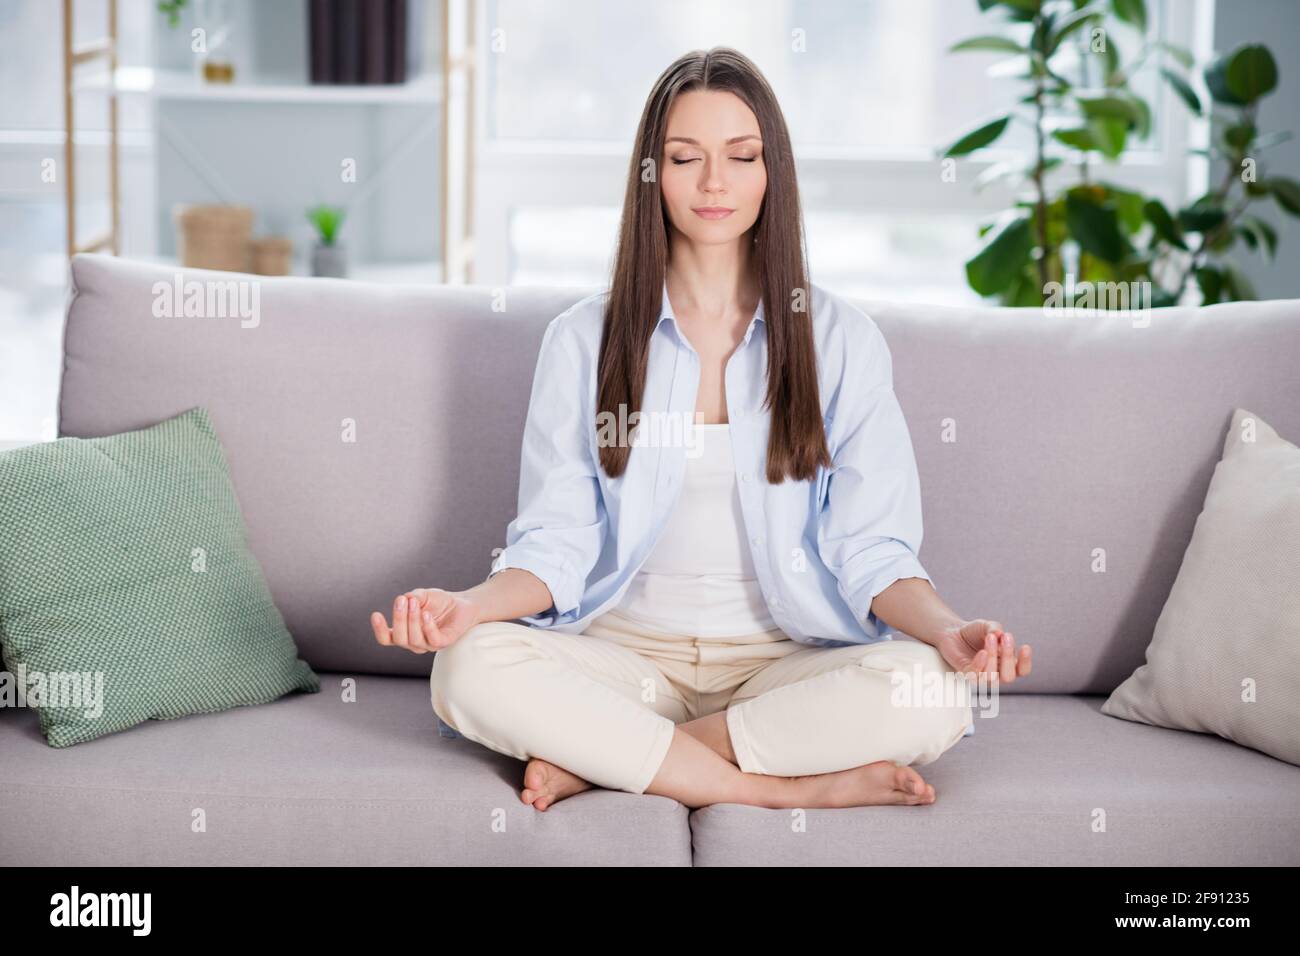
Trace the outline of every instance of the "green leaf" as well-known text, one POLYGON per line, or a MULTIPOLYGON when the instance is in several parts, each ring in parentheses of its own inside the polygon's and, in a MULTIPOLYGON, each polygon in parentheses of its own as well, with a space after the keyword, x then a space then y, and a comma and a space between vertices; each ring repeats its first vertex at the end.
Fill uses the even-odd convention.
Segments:
POLYGON ((1224 262, 1222 266, 1224 280, 1232 299, 1236 301, 1247 300, 1253 300, 1257 298, 1256 292, 1253 285, 1245 274, 1231 262, 1224 262))
POLYGON ((1123 152, 1127 133, 1127 123, 1120 119, 1100 117, 1090 120, 1088 126, 1102 153, 1112 159, 1116 158, 1123 152))
POLYGON ((306 211, 306 217, 317 229, 322 244, 328 246, 333 245, 346 214, 344 209, 324 204, 319 204, 306 211))
POLYGON ((1205 247, 1209 250, 1218 253, 1225 253, 1236 243, 1238 236, 1236 232, 1230 229, 1223 229, 1206 235, 1207 242, 1205 247))
POLYGON ((1226 128, 1223 133, 1224 143, 1233 149, 1240 151, 1244 150, 1250 144, 1257 134, 1257 129, 1253 123, 1243 122, 1226 128))
POLYGON ((1235 96, 1245 103, 1252 103, 1276 88, 1278 77, 1277 66, 1268 48, 1261 44, 1239 46, 1229 57, 1225 77, 1227 86, 1235 96))
MULTIPOLYGON (((1129 92, 1112 90, 1100 93, 1092 92, 1076 93, 1075 98, 1085 116, 1090 119, 1123 121, 1124 130, 1133 129, 1143 139, 1150 133, 1150 109, 1144 101, 1129 92)), ((1100 143, 1108 143, 1113 137, 1110 133, 1093 137, 1100 143)), ((1118 145, 1122 150, 1122 140, 1118 145)))
POLYGON ((1093 5, 1080 8, 1061 18, 1055 25, 1055 29, 1049 40, 1047 53, 1049 57, 1058 49, 1061 43, 1103 12, 1101 6, 1093 5))
POLYGON ((1129 99, 1121 95, 1109 93, 1099 95, 1076 93, 1076 98, 1085 115, 1091 118, 1116 118, 1136 122, 1140 115, 1129 99))
POLYGON ((1287 177, 1270 177, 1261 184, 1275 199, 1280 206, 1291 215, 1300 216, 1300 183, 1287 177))
POLYGON ((966 134, 960 138, 945 151, 944 156, 948 157, 965 155, 977 149, 985 147, 995 141, 1005 130, 1011 117, 1008 115, 989 122, 966 134))
POLYGON ((1146 101, 1135 94, 1132 98, 1132 102, 1139 115, 1132 128, 1139 138, 1144 140, 1148 138, 1151 132, 1151 110, 1146 101))
POLYGON ((994 35, 986 35, 974 37, 958 43, 950 47, 948 52, 981 51, 989 51, 1019 53, 1026 53, 1027 49, 1012 39, 994 35))
POLYGON ((1276 88, 1278 76, 1276 64, 1267 48, 1261 45, 1248 45, 1239 47, 1230 53, 1214 60, 1206 69, 1204 74, 1205 82, 1214 100, 1230 105, 1245 106, 1276 88))
POLYGON ((1246 105, 1228 86, 1226 75, 1227 69, 1227 57, 1221 57, 1216 59, 1205 68, 1203 76, 1206 85, 1214 101, 1230 105, 1246 105))
POLYGON ((1146 8, 1143 0, 1112 0, 1112 6, 1116 16, 1120 19, 1135 26, 1139 31, 1145 32, 1147 21, 1146 8))
POLYGON ((1201 112, 1201 103, 1198 95, 1186 80, 1181 76, 1165 67, 1161 67, 1160 73, 1166 80, 1192 113, 1199 116, 1201 112))
POLYGON ((1273 260, 1277 245, 1277 234, 1271 224, 1264 220, 1254 216, 1243 216, 1239 221, 1238 230, 1243 239, 1250 248, 1259 249, 1266 259, 1273 260))
POLYGON ((981 191, 993 182, 1025 172, 1025 168, 1020 162, 1000 162, 991 165, 979 174, 974 182, 975 191, 981 191))
POLYGON ((999 4, 1008 8, 1013 17, 1026 20, 1031 19, 1041 10, 1043 0, 996 0, 999 4))
POLYGON ((1099 146, 1093 138, 1092 133, 1087 128, 1076 128, 1074 129, 1060 129, 1052 131, 1052 137, 1066 145, 1079 150, 1100 150, 1099 146))
POLYGON ((1276 131, 1259 136, 1254 145, 1256 150, 1263 150, 1287 141, 1294 138, 1294 134, 1288 130, 1276 131))
POLYGON ((1094 55, 1100 56, 1104 62, 1103 78, 1105 86, 1114 86, 1113 79, 1119 71, 1122 58, 1112 33, 1108 30, 1104 35, 1104 48, 1102 52, 1094 55))
POLYGON ((1032 32, 1030 42, 1031 49, 1041 54, 1045 61, 1051 31, 1056 17, 1054 13, 1048 13, 1036 19, 1032 32))
POLYGON ((1029 21, 1033 19, 1041 6, 1043 0, 978 0, 979 9, 984 13, 997 7, 1002 7, 1010 19, 1020 21, 1029 21))
POLYGON ((1177 220, 1181 228, 1189 232, 1207 233, 1221 224, 1226 218, 1226 212, 1221 208, 1215 208, 1207 207, 1199 209, 1189 207, 1179 211, 1177 220))
POLYGON ((1143 210, 1145 197, 1139 193, 1117 187, 1105 182, 1104 186, 1108 200, 1116 210, 1120 222, 1125 232, 1130 234, 1135 233, 1141 228, 1145 221, 1143 210))
POLYGON ((1207 305, 1219 302, 1223 286, 1223 275, 1219 270, 1209 266, 1203 266, 1195 269, 1195 276, 1197 284, 1202 294, 1202 304, 1207 305))
POLYGON ((985 243, 978 253, 966 263, 967 282, 972 289, 983 296, 995 295, 1007 287, 1030 259, 1034 244, 1030 216, 1023 214, 1013 214, 998 228, 991 230, 985 243))
POLYGON ((1143 212, 1147 221, 1151 223, 1156 235, 1166 242, 1183 250, 1187 249, 1185 238, 1181 230, 1170 214, 1167 208, 1158 199, 1151 199, 1144 204, 1143 212))
POLYGON ((1041 307, 1044 301, 1044 292, 1041 286, 1036 267, 1031 261, 1019 272, 1001 294, 1001 302, 1005 307, 1041 307))
POLYGON ((1216 200, 1212 196, 1199 199, 1178 212, 1178 224, 1186 231, 1205 233, 1219 226, 1226 218, 1226 211, 1218 205, 1216 200))
POLYGON ((1027 54, 1020 54, 991 64, 985 71, 987 76, 1001 79, 1005 78, 1024 79, 1031 78, 1034 74, 1034 60, 1027 54))
POLYGON ((1088 151, 1099 151, 1110 158, 1118 157, 1123 150, 1126 137, 1126 124, 1123 120, 1104 118, 1090 120, 1086 128, 1061 129, 1053 130, 1051 136, 1060 142, 1073 148, 1088 151))
POLYGON ((1066 215, 1069 232, 1083 250, 1101 259, 1112 263, 1119 262, 1133 251, 1120 226, 1115 208, 1099 205, 1071 192, 1066 198, 1066 215))
POLYGON ((1194 57, 1192 53, 1184 47, 1166 42, 1162 41, 1156 41, 1154 45, 1168 54, 1176 60, 1184 69, 1190 70, 1194 64, 1194 57))

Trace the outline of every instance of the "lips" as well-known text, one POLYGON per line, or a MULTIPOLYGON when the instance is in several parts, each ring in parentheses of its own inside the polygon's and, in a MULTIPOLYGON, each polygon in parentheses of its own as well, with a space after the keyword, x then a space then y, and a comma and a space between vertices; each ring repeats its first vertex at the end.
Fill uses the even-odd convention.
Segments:
POLYGON ((724 218, 730 215, 735 210, 724 207, 694 207, 693 211, 702 218, 714 220, 724 218))

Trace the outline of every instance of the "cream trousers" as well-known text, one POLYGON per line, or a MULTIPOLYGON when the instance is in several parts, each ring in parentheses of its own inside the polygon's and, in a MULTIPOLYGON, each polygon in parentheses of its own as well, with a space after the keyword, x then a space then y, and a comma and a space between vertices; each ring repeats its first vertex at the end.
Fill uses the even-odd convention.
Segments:
POLYGON ((791 777, 837 771, 885 759, 905 766, 931 763, 961 738, 973 715, 966 686, 933 646, 906 638, 848 647, 825 648, 796 643, 778 629, 741 637, 697 638, 652 632, 613 611, 603 614, 577 636, 505 621, 481 624, 435 654, 431 679, 432 706, 437 716, 470 740, 519 759, 542 758, 602 787, 642 794, 654 778, 670 746, 676 724, 723 711, 738 766, 744 772, 791 777), (940 683, 956 689, 945 694, 935 689, 940 683))

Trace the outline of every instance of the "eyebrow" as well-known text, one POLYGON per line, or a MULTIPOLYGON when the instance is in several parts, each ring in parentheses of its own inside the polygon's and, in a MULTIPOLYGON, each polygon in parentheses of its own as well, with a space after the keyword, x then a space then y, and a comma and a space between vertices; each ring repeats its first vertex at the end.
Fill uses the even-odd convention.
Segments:
MULTIPOLYGON (((747 140, 757 140, 761 145, 761 140, 758 136, 751 134, 746 134, 728 139, 725 144, 729 146, 747 140)), ((665 143, 677 141, 699 146, 700 144, 696 139, 686 137, 675 136, 666 138, 665 143)))

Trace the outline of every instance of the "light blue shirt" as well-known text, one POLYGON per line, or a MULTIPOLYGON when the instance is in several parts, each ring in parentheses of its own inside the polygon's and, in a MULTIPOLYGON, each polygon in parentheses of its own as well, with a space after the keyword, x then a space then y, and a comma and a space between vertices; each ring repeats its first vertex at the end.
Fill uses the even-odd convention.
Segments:
MULTIPOLYGON (((764 408, 768 336, 761 302, 725 369, 725 394, 743 522, 761 590, 773 621, 794 641, 816 646, 844 646, 890 639, 895 630, 871 612, 872 599, 896 580, 912 576, 932 580, 918 560, 923 528, 919 480, 908 428, 893 389, 891 352, 874 321, 846 300, 814 284, 810 295, 822 407, 832 467, 819 469, 814 480, 769 484, 764 477, 770 413, 764 408)), ((660 317, 652 336, 641 420, 645 444, 633 444, 626 473, 611 480, 599 466, 596 421, 596 378, 606 291, 582 299, 548 323, 540 346, 522 444, 518 515, 507 527, 506 546, 492 563, 492 576, 507 568, 527 569, 548 586, 554 603, 542 613, 519 619, 528 624, 576 634, 619 601, 664 529, 682 485, 690 437, 675 425, 694 420, 701 361, 672 313, 665 282, 660 317)))
MULTIPOLYGON (((848 646, 890 639, 895 630, 871 613, 871 600, 896 580, 913 576, 933 581, 917 559, 923 534, 919 480, 907 425, 892 388, 892 361, 883 335, 866 313, 813 283, 811 299, 821 401, 832 467, 819 469, 816 480, 769 485, 764 478, 770 413, 762 409, 768 355, 762 302, 725 369, 726 399, 742 514, 758 579, 772 619, 794 641, 817 646, 848 646)), ((518 516, 507 526, 507 545, 493 561, 491 575, 511 567, 529 570, 549 587, 554 604, 540 614, 520 618, 529 625, 580 634, 591 620, 617 604, 664 529, 682 484, 689 444, 651 438, 632 449, 626 473, 611 481, 599 467, 595 422, 597 361, 606 292, 578 301, 548 324, 540 347, 522 444, 518 516)), ((651 340, 643 413, 659 412, 670 423, 694 418, 700 373, 699 357, 677 324, 664 283, 659 321, 651 340)), ((452 738, 462 736, 438 718, 439 734, 452 738)))

